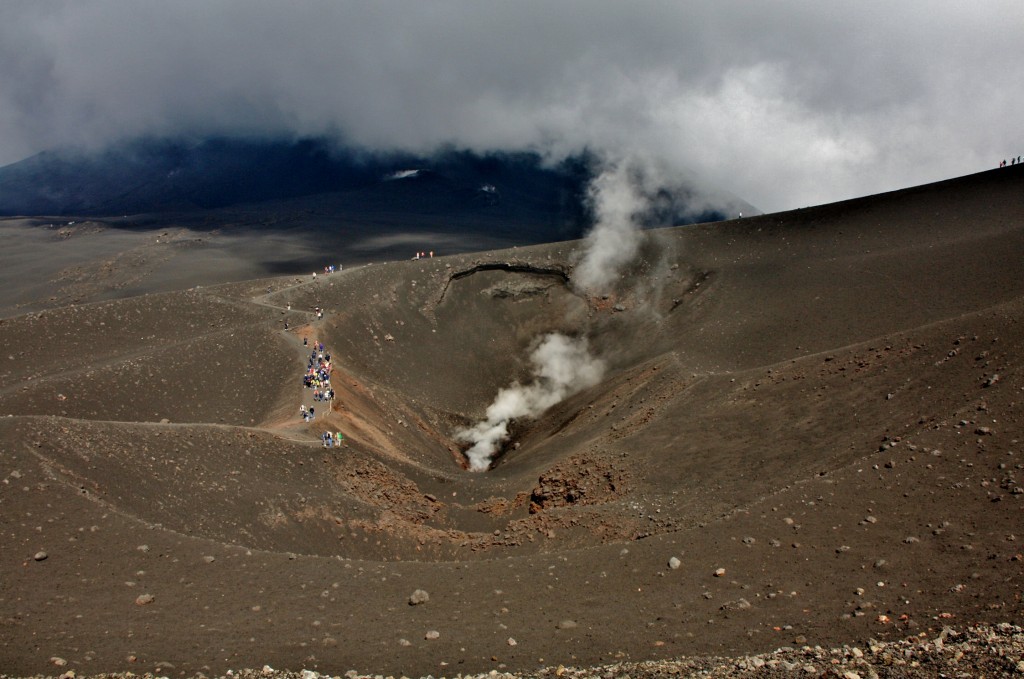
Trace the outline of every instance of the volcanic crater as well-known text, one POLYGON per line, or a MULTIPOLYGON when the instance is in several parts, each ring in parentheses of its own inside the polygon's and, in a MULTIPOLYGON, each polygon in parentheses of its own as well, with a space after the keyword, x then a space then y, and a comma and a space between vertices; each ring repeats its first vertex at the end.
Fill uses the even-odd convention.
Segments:
POLYGON ((78 303, 0 318, 0 441, 3 445, 0 496, 0 660, 10 674, 46 673, 58 655, 80 674, 159 668, 171 676, 259 666, 422 674, 677 656, 758 652, 794 643, 831 644, 928 632, 951 623, 1015 621, 1021 614, 1021 431, 1024 172, 1009 168, 909 190, 757 218, 644 232, 639 253, 605 291, 584 291, 574 278, 586 241, 361 266, 328 275, 279 277, 78 303), (529 357, 539 338, 554 333, 581 339, 606 368, 599 382, 570 394, 537 417, 516 419, 487 472, 469 472, 459 431, 482 419, 501 388, 535 379, 529 357), (300 382, 313 341, 332 356, 335 397, 310 423, 299 418, 299 404, 314 405, 300 382), (327 430, 344 434, 342 446, 323 448, 319 436, 327 430), (429 590, 429 602, 409 605, 415 589, 429 590))

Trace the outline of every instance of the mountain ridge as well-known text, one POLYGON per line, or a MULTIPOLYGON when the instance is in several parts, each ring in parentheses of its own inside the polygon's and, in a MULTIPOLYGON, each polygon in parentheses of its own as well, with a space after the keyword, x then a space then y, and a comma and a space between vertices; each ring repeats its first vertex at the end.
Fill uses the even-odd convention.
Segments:
MULTIPOLYGON (((435 216, 498 218, 549 232, 544 241, 579 237, 592 219, 587 187, 600 169, 600 159, 587 151, 552 164, 533 151, 495 151, 478 153, 449 147, 424 156, 401 152, 371 152, 316 138, 291 140, 215 137, 200 140, 153 138, 130 140, 98 150, 49 150, 0 169, 0 216, 100 216, 154 214, 203 214, 226 209, 252 209, 293 205, 301 211, 303 199, 318 202, 340 218, 360 215, 387 206, 396 219, 435 216)), ((666 186, 653 211, 644 216, 649 227, 722 220, 734 212, 754 212, 754 208, 723 193, 709 204, 693 185, 666 186)))

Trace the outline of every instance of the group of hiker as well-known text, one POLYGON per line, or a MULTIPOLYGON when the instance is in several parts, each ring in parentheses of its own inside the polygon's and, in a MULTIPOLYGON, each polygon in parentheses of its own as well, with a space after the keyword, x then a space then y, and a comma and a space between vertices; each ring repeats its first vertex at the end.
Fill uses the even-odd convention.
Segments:
MULTIPOLYGON (((333 401, 334 392, 330 384, 331 368, 331 357, 329 353, 324 353, 323 344, 314 341, 313 350, 307 362, 307 369, 303 379, 303 388, 312 389, 314 401, 333 401)), ((308 340, 304 338, 304 345, 308 347, 308 340)))
POLYGON ((321 439, 324 447, 329 448, 337 446, 341 446, 344 439, 343 435, 339 432, 332 434, 328 431, 326 431, 321 434, 321 439))
MULTIPOLYGON (((325 265, 323 269, 323 274, 328 275, 337 271, 343 270, 343 265, 341 264, 336 265, 330 264, 332 265, 325 265)), ((317 271, 312 271, 312 278, 316 279, 318 274, 317 271)))
POLYGON ((1022 160, 1022 156, 1018 156, 1015 158, 1011 158, 1009 164, 1005 159, 1001 161, 999 168, 1005 167, 1008 165, 1014 165, 1021 164, 1022 160))
MULTIPOLYGON (((306 372, 303 376, 303 388, 312 389, 314 403, 327 402, 327 412, 330 412, 330 405, 335 395, 330 379, 332 370, 331 355, 325 351, 324 344, 313 339, 312 344, 312 350, 307 360, 306 372)), ((321 440, 324 447, 340 446, 345 439, 340 432, 333 433, 326 431, 321 434, 321 440)), ((312 405, 308 407, 304 403, 300 407, 300 415, 306 423, 313 421, 316 415, 316 407, 312 405)), ((310 344, 309 338, 303 337, 303 345, 308 348, 310 344)))

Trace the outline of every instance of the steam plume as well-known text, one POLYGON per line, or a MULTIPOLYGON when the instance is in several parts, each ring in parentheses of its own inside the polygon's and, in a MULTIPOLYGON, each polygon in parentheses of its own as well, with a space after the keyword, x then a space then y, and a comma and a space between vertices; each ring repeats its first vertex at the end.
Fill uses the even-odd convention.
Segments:
POLYGON ((492 457, 509 437, 508 426, 513 419, 534 417, 566 398, 598 383, 604 374, 604 362, 590 355, 587 339, 583 338, 573 339, 559 333, 552 333, 544 336, 529 357, 533 367, 533 381, 525 386, 517 382, 500 390, 494 401, 487 409, 485 419, 473 426, 456 432, 456 439, 473 445, 465 452, 472 471, 486 470, 492 457))
POLYGON ((620 271, 636 254, 640 241, 638 220, 648 203, 644 185, 651 181, 650 171, 644 171, 639 162, 615 162, 594 179, 589 186, 588 196, 595 213, 596 223, 587 236, 583 258, 576 268, 575 281, 584 290, 593 294, 605 292, 620 271))

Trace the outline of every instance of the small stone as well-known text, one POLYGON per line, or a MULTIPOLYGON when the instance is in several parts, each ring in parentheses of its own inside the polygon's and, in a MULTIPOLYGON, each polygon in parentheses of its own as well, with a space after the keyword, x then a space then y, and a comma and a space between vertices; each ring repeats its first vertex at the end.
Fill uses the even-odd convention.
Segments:
POLYGON ((215 557, 213 556, 208 555, 203 557, 203 561, 206 563, 212 563, 215 561, 215 557))
POLYGON ((755 538, 750 536, 747 536, 742 539, 742 542, 746 545, 752 545, 756 543, 756 539, 755 538))
POLYGON ((266 676, 273 674, 274 670, 271 666, 265 664, 262 669, 262 673, 265 677, 266 676))
POLYGON ((136 598, 135 603, 136 605, 141 606, 147 605, 155 601, 155 597, 150 594, 141 594, 136 598))
POLYGON ((399 645, 405 647, 411 646, 411 642, 408 640, 404 638, 400 638, 398 642, 399 645))
POLYGON ((725 568, 718 568, 713 572, 714 577, 724 577, 726 573, 726 572, 725 568))
POLYGON ((723 604, 720 608, 720 610, 745 610, 752 607, 751 603, 746 598, 740 598, 740 599, 723 604))
POLYGON ((54 656, 49 659, 52 664, 58 667, 63 667, 67 665, 68 661, 63 658, 54 656))
POLYGON ((431 630, 425 633, 425 639, 430 640, 435 640, 440 637, 440 633, 435 630, 431 630))
POLYGON ((517 646, 517 642, 514 638, 510 637, 507 640, 507 644, 511 647, 517 646))
POLYGON ((409 605, 413 606, 425 603, 429 601, 429 593, 421 589, 417 589, 409 596, 409 605))
POLYGON ((805 635, 799 635, 794 638, 794 643, 801 645, 805 645, 807 643, 807 639, 805 635))
POLYGON ((558 624, 558 628, 563 630, 568 629, 575 629, 578 625, 575 620, 567 619, 559 622, 558 624))
POLYGON ((903 541, 904 543, 909 544, 913 544, 919 542, 919 538, 912 536, 907 536, 903 541))
POLYGON ((319 679, 320 675, 316 672, 309 670, 305 669, 302 670, 300 675, 301 679, 319 679))
POLYGON ((144 545, 138 545, 137 550, 141 552, 146 553, 150 551, 150 547, 148 545, 142 544, 144 545))
POLYGON ((674 570, 680 568, 681 562, 677 557, 673 556, 668 561, 669 568, 674 570))
POLYGON ((35 561, 42 561, 48 559, 48 554, 44 551, 38 551, 33 557, 35 561))

